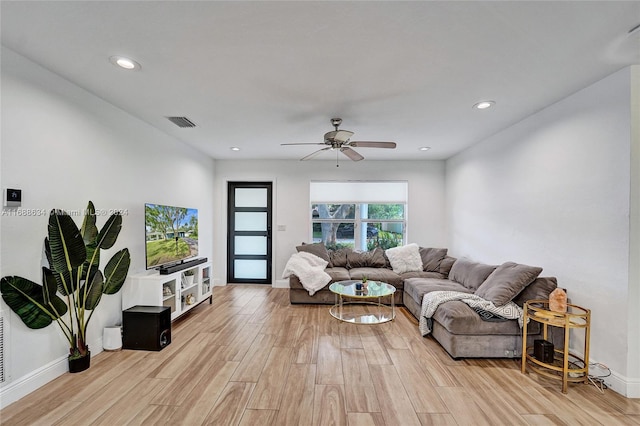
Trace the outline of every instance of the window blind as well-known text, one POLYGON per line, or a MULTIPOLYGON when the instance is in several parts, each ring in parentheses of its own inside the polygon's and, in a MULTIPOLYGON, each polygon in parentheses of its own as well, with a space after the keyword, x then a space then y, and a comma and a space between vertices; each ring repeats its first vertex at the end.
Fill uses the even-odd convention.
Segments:
POLYGON ((407 203, 408 197, 408 181, 310 181, 310 203, 407 203))

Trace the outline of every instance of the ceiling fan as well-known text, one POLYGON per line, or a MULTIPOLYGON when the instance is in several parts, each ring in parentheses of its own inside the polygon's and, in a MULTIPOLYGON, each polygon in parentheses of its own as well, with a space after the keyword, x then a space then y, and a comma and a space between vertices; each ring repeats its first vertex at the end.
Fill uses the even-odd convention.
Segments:
POLYGON ((359 161, 365 158, 353 149, 353 147, 364 148, 385 148, 392 149, 396 148, 396 142, 355 141, 351 141, 350 138, 354 133, 347 130, 338 130, 343 120, 340 118, 332 118, 331 123, 336 130, 325 133, 324 138, 324 142, 320 143, 284 143, 280 145, 326 145, 326 147, 320 149, 302 158, 301 161, 309 160, 323 152, 329 150, 335 150, 344 154, 353 161, 359 161))

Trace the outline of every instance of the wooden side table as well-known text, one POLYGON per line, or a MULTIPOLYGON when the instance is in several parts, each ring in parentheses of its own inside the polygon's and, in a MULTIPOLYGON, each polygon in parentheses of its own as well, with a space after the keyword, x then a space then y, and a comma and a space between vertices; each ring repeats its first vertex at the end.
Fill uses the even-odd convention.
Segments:
POLYGON ((522 374, 526 373, 527 364, 535 372, 546 377, 562 380, 562 393, 567 393, 568 382, 588 382, 589 347, 590 331, 590 310, 571 304, 567 304, 567 313, 561 313, 549 310, 549 300, 529 300, 524 305, 524 318, 522 344, 522 374), (564 346, 562 350, 554 349, 554 359, 552 363, 547 363, 537 359, 533 355, 533 346, 527 346, 527 319, 543 324, 543 338, 547 341, 548 327, 558 327, 564 329, 564 346), (572 329, 584 329, 584 353, 583 358, 569 351, 570 333, 572 329))

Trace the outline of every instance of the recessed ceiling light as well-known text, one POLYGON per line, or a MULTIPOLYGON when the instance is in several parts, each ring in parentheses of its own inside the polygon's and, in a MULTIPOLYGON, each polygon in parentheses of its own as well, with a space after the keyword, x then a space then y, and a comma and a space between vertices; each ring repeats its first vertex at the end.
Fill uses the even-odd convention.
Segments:
POLYGON ((420 147, 419 150, 422 151, 427 151, 431 149, 431 147, 423 146, 425 147, 420 147))
POLYGON ((113 56, 109 58, 111 63, 124 69, 129 70, 138 70, 142 67, 139 63, 129 58, 121 56, 113 56))
POLYGON ((233 151, 240 151, 240 148, 238 147, 231 147, 230 149, 233 151))
POLYGON ((482 101, 473 105, 473 108, 476 109, 486 109, 492 107, 494 104, 495 106, 495 101, 482 101))

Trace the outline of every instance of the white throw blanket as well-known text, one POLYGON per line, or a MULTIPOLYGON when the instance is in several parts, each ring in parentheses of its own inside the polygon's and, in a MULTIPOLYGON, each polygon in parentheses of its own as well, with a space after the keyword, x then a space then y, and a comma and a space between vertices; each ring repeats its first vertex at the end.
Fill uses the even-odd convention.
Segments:
POLYGON ((445 302, 455 300, 459 300, 467 304, 472 308, 477 308, 504 318, 511 319, 517 319, 521 328, 523 324, 523 310, 518 305, 511 301, 504 305, 497 307, 491 302, 473 294, 454 291, 433 291, 424 295, 419 323, 419 328, 423 337, 431 332, 432 317, 439 305, 445 302))
POLYGON ((308 291, 310 296, 312 296, 330 282, 331 278, 324 270, 328 264, 328 262, 319 257, 307 252, 299 252, 291 256, 286 265, 281 278, 288 278, 292 275, 297 276, 304 288, 308 291))

